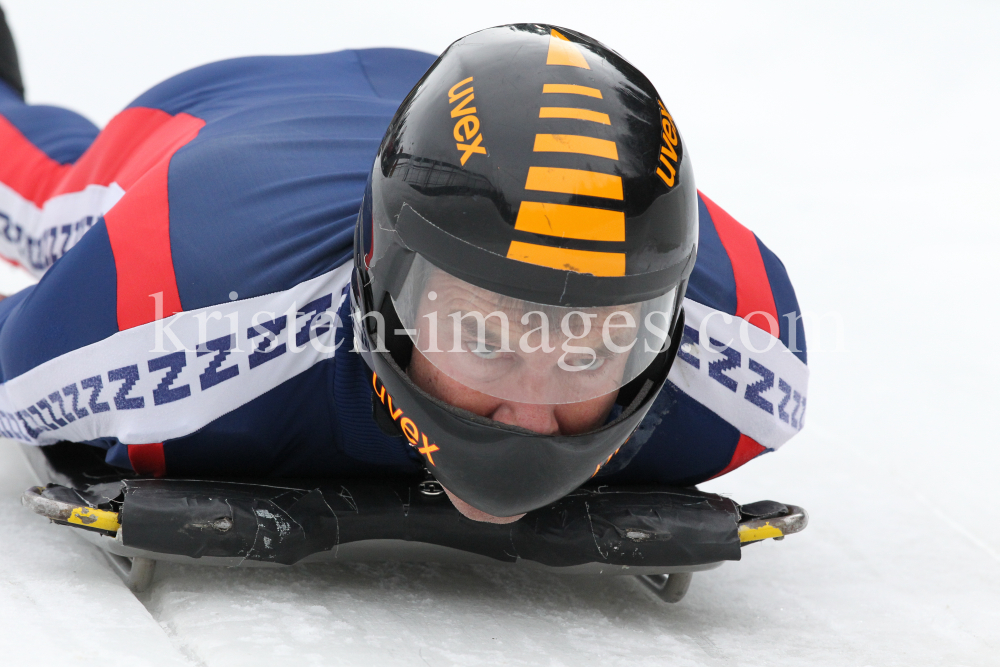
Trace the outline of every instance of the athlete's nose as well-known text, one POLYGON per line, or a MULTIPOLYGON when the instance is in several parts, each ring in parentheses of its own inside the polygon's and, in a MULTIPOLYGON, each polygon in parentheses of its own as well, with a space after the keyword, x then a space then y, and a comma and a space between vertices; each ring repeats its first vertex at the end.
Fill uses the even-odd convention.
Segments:
POLYGON ((558 435, 561 431, 555 416, 555 406, 538 404, 519 403, 504 401, 493 413, 490 418, 501 423, 516 426, 538 433, 546 435, 558 435))

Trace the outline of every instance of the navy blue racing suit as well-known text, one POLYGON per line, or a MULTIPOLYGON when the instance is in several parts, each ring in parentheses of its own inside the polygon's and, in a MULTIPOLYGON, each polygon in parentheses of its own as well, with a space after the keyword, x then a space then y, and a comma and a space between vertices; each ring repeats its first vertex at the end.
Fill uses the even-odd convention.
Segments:
MULTIPOLYGON (((304 56, 243 58, 210 64, 175 76, 140 96, 101 130, 70 110, 26 104, 0 81, 0 255, 35 275, 40 282, 0 302, 0 435, 37 446, 67 440, 103 447, 110 464, 154 475, 313 477, 410 474, 420 472, 421 459, 405 440, 383 435, 371 417, 371 374, 354 348, 347 287, 351 275, 354 228, 366 180, 384 131, 402 99, 435 58, 408 50, 373 49, 304 56)), ((691 484, 722 474, 787 441, 804 425, 807 377, 805 342, 796 298, 782 263, 753 234, 701 195, 699 256, 687 291, 685 337, 668 381, 639 430, 600 473, 610 481, 691 484)))

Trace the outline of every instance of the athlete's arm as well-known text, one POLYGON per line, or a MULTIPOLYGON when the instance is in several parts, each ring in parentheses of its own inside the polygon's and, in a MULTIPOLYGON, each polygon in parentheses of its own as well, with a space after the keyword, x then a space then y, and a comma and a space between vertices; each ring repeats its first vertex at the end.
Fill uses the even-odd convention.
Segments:
POLYGON ((55 107, 25 104, 17 93, 7 84, 0 82, 0 258, 21 266, 38 278, 60 257, 68 251, 96 221, 95 213, 103 213, 117 198, 101 190, 87 189, 86 184, 74 183, 71 176, 74 166, 98 134, 98 129, 81 115, 55 107))
MULTIPOLYGON (((171 154, 197 133, 203 122, 148 109, 130 109, 118 115, 103 132, 77 114, 62 109, 25 104, 14 90, 0 81, 0 258, 21 266, 42 280, 0 304, 0 435, 39 445, 66 439, 82 441, 114 440, 125 433, 115 422, 116 410, 128 410, 142 400, 129 398, 133 383, 125 348, 112 338, 121 331, 154 319, 155 302, 143 291, 143 308, 136 309, 132 292, 146 286, 118 272, 122 265, 142 273, 156 268, 157 260, 134 250, 148 241, 150 203, 166 191, 166 172, 171 154)), ((164 302, 160 318, 180 310, 179 304, 164 302)))

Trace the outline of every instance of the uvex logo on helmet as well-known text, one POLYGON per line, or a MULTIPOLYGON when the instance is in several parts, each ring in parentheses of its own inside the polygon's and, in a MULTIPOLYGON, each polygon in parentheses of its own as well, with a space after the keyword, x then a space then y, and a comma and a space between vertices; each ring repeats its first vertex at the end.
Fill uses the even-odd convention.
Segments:
POLYGON ((679 141, 678 133, 672 117, 665 107, 662 101, 657 100, 660 109, 662 132, 662 141, 659 160, 666 169, 658 166, 656 173, 670 189, 676 184, 677 167, 680 158, 677 149, 679 141))
POLYGON ((433 452, 441 451, 437 445, 429 442, 426 433, 422 432, 410 418, 404 416, 404 411, 400 408, 393 406, 393 401, 386 388, 379 379, 377 374, 373 373, 372 385, 376 395, 386 408, 392 419, 397 422, 405 437, 413 447, 417 448, 419 453, 424 454, 432 466, 436 466, 432 456, 433 452), (423 446, 419 446, 422 440, 423 446))
POLYGON ((487 155, 487 149, 481 145, 484 136, 480 133, 480 121, 476 114, 477 110, 475 106, 468 106, 474 99, 474 88, 472 84, 474 78, 470 76, 454 85, 448 92, 449 98, 449 104, 458 104, 451 109, 451 118, 458 118, 453 129, 453 136, 457 142, 456 149, 463 152, 460 160, 463 167, 472 154, 477 153, 487 155), (462 90, 458 89, 468 83, 468 88, 462 90))

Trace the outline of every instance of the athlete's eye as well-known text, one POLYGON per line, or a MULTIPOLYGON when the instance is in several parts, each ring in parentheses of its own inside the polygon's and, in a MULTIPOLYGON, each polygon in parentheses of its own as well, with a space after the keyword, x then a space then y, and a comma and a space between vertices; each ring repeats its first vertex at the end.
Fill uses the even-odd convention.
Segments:
POLYGON ((598 356, 591 357, 589 356, 580 356, 576 357, 570 357, 566 359, 566 365, 577 371, 593 371, 598 369, 605 363, 605 358, 598 356))
POLYGON ((499 347, 472 341, 467 341, 466 344, 467 349, 480 359, 489 360, 498 358, 500 354, 500 349, 499 347))

